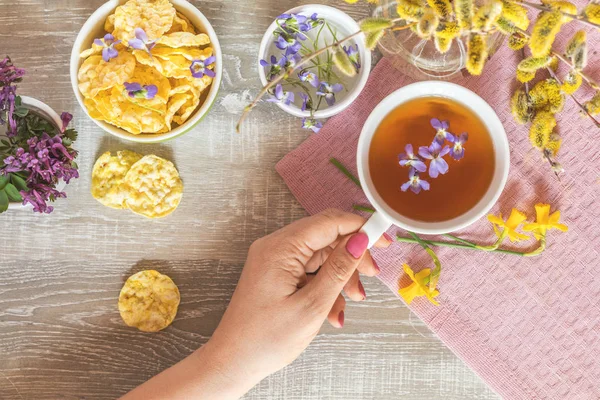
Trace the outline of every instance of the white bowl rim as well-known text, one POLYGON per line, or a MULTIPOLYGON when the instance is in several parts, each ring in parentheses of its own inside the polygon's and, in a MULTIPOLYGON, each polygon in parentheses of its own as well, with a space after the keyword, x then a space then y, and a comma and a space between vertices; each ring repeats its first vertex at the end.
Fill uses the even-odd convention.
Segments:
MULTIPOLYGON (((50 117, 59 129, 62 125, 62 121, 60 116, 51 107, 39 100, 28 96, 20 96, 22 103, 23 104, 39 110, 46 114, 46 116, 50 117)), ((25 209, 32 208, 31 204, 24 205, 19 202, 9 202, 9 209, 25 209)), ((61 191, 65 188, 66 184, 64 181, 60 180, 56 186, 57 190, 61 191)))
POLYGON ((83 31, 91 31, 100 23, 104 24, 106 17, 118 6, 125 2, 125 0, 109 0, 90 15, 80 30, 73 46, 70 61, 70 76, 72 87, 79 104, 89 118, 106 132, 125 140, 142 143, 154 143, 163 142, 177 137, 189 131, 205 117, 215 101, 221 85, 223 70, 223 60, 221 47, 216 32, 204 14, 197 8, 186 0, 170 0, 178 11, 187 16, 188 12, 193 13, 202 23, 203 29, 210 39, 216 61, 215 70, 216 75, 212 83, 207 97, 204 102, 184 124, 166 133, 160 134, 146 134, 134 135, 122 129, 102 121, 97 120, 91 117, 83 102, 83 97, 78 88, 77 74, 82 61, 79 56, 83 48, 85 39, 83 31))
MULTIPOLYGON (((333 106, 318 111, 314 113, 314 118, 329 118, 339 113, 349 107, 356 99, 360 94, 366 85, 371 69, 372 56, 371 51, 366 48, 365 41, 365 34, 360 34, 353 40, 358 44, 361 60, 361 69, 359 72, 359 78, 356 84, 344 99, 333 106)), ((320 14, 324 11, 337 16, 348 30, 355 32, 359 31, 360 27, 354 19, 344 12, 334 7, 318 4, 307 4, 293 8, 281 14, 315 13, 316 12, 320 14)), ((264 69, 260 64, 260 60, 266 57, 267 49, 272 41, 273 33, 278 26, 274 20, 263 36, 260 45, 258 55, 258 70, 261 83, 264 87, 268 83, 264 69)), ((289 114, 298 117, 311 117, 310 111, 303 111, 299 108, 293 105, 286 105, 282 103, 276 103, 280 108, 289 114)))
POLYGON ((508 139, 504 128, 498 116, 487 102, 471 90, 453 83, 436 81, 422 81, 405 86, 390 94, 377 105, 365 122, 359 140, 357 150, 357 165, 359 178, 365 194, 373 207, 395 225, 403 229, 417 233, 435 235, 453 232, 467 227, 486 215, 498 200, 507 182, 510 166, 510 151, 508 139), (450 220, 438 222, 425 222, 412 219, 400 214, 387 205, 375 189, 371 179, 368 164, 368 156, 371 140, 382 119, 402 103, 420 97, 437 97, 449 98, 464 105, 473 111, 485 125, 489 132, 493 142, 495 159, 495 169, 492 181, 487 191, 480 201, 468 212, 450 220))

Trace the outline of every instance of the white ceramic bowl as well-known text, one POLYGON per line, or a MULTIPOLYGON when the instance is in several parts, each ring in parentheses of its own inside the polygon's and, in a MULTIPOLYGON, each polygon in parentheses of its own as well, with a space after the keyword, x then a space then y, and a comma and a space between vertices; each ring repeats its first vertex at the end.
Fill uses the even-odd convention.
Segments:
POLYGON ((508 176, 510 164, 510 153, 508 140, 503 126, 497 115, 487 102, 471 91, 463 87, 452 83, 436 81, 423 81, 406 86, 392 93, 376 106, 364 124, 358 144, 357 155, 358 173, 362 187, 368 199, 377 212, 367 223, 363 229, 367 233, 372 245, 386 231, 393 225, 412 232, 423 234, 443 234, 453 232, 469 226, 487 214, 497 201, 505 186, 508 176), (491 137, 493 143, 495 162, 495 169, 489 188, 483 197, 471 210, 460 216, 447 221, 437 222, 426 222, 414 220, 397 212, 389 206, 377 192, 372 180, 369 168, 369 151, 372 139, 379 125, 386 116, 401 104, 419 97, 443 97, 451 99, 462 104, 473 111, 485 125, 491 137))
MULTIPOLYGON (((91 119, 104 130, 122 139, 137 142, 152 143, 170 140, 187 132, 200 122, 210 109, 216 98, 222 79, 222 52, 217 35, 206 17, 194 6, 185 0, 170 0, 176 9, 190 20, 198 30, 208 35, 216 58, 214 71, 216 75, 210 88, 205 96, 204 102, 200 106, 184 124, 166 133, 160 134, 145 134, 135 135, 113 125, 100 121, 91 119)), ((74 43, 70 63, 70 76, 73 89, 77 100, 89 117, 89 113, 83 103, 84 99, 78 88, 78 81, 77 76, 79 68, 83 61, 79 56, 81 52, 91 47, 94 39, 105 35, 104 24, 107 17, 114 12, 117 6, 123 4, 128 0, 110 0, 97 9, 84 24, 74 43)))
MULTIPOLYGON (((348 91, 341 100, 337 101, 333 106, 322 109, 314 113, 314 118, 328 118, 341 112, 354 102, 365 86, 369 76, 371 67, 371 52, 366 48, 364 33, 351 40, 345 45, 357 43, 361 61, 361 68, 353 86, 346 88, 348 91)), ((360 30, 360 26, 348 15, 342 11, 329 6, 312 4, 295 7, 285 12, 287 14, 300 14, 309 16, 314 13, 328 21, 331 25, 337 29, 337 35, 338 39, 348 36, 360 30)), ((275 20, 269 27, 264 35, 259 48, 258 67, 259 74, 262 85, 264 86, 268 83, 264 67, 260 65, 260 59, 268 60, 273 53, 274 41, 274 32, 278 27, 275 20)), ((280 103, 276 104, 286 112, 297 117, 310 117, 310 111, 303 111, 297 106, 293 104, 287 105, 280 103)))
MULTIPOLYGON (((20 96, 23 106, 40 114, 48 120, 53 122, 59 129, 62 125, 62 121, 59 115, 50 107, 44 103, 36 99, 26 96, 20 96)), ((29 209, 33 207, 30 204, 24 205, 18 202, 9 202, 9 210, 20 209, 29 209)), ((65 182, 61 180, 58 183, 56 187, 57 190, 62 191, 66 186, 65 182)), ((0 134, 1 138, 4 134, 0 134)))

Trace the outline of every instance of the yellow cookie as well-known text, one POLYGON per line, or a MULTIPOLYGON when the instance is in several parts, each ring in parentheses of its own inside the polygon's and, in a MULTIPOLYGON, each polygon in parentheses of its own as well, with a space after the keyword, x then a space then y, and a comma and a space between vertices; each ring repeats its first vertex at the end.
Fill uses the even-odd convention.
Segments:
POLYGON ((174 165, 169 161, 154 155, 148 155, 133 165, 125 177, 124 183, 127 187, 128 193, 128 197, 125 204, 134 212, 149 218, 159 218, 167 216, 175 210, 180 203, 183 193, 183 185, 178 172, 174 165))
POLYGON ((100 156, 93 167, 92 176, 92 185, 91 190, 92 196, 105 206, 117 209, 127 208, 124 203, 127 197, 127 192, 122 183, 125 176, 133 164, 140 160, 142 156, 136 153, 127 150, 117 152, 117 156, 111 156, 111 152, 107 152, 100 156))
POLYGON ((145 270, 137 273, 128 278, 120 292, 118 306, 121 317, 128 326, 134 327, 144 332, 157 332, 169 326, 173 321, 176 315, 180 301, 180 293, 172 279, 154 270, 145 270))
POLYGON ((78 73, 79 89, 85 97, 94 97, 101 91, 108 89, 125 82, 133 75, 136 64, 136 60, 134 56, 126 51, 121 51, 117 57, 106 63, 100 55, 93 55, 86 59, 81 66, 78 73))

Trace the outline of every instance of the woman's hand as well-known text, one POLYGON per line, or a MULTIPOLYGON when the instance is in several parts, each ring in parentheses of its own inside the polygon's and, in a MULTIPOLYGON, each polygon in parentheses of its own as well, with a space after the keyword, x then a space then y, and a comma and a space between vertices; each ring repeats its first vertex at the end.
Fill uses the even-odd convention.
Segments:
MULTIPOLYGON (((213 398, 218 399, 238 398, 265 377, 287 365, 297 358, 315 337, 326 319, 335 327, 341 328, 344 323, 345 302, 342 291, 352 300, 359 301, 366 299, 366 295, 358 273, 373 277, 380 271, 367 250, 368 239, 364 233, 356 233, 366 221, 359 216, 336 210, 328 210, 317 215, 300 220, 268 236, 258 240, 251 246, 245 267, 227 310, 209 342, 188 359, 163 373, 131 393, 150 398, 185 398, 198 395, 203 399, 213 398), (181 383, 177 392, 167 392, 159 390, 173 388, 173 380, 194 380, 194 384, 181 383), (183 373, 186 378, 170 371, 179 368, 180 372, 192 367, 196 365, 194 374, 183 373)), ((376 246, 385 247, 392 243, 386 238, 381 238, 376 246)))

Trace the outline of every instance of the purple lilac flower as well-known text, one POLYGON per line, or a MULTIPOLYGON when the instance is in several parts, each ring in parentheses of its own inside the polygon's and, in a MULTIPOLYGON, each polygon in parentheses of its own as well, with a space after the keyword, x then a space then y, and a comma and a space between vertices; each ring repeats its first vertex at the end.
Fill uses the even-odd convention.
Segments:
POLYGON ((302 121, 302 126, 304 129, 308 129, 313 131, 314 133, 318 133, 322 127, 322 123, 318 121, 313 118, 304 118, 302 121))
POLYGON ((468 140, 468 133, 464 132, 466 133, 463 133, 459 136, 454 138, 453 142, 453 146, 451 146, 450 153, 453 159, 458 160, 462 159, 464 156, 465 151, 464 147, 464 143, 468 140))
POLYGON ((208 68, 208 66, 214 63, 216 59, 214 55, 203 60, 197 59, 198 60, 193 60, 190 69, 194 78, 201 78, 205 75, 214 78, 216 75, 214 71, 208 68))
POLYGON ((432 178, 437 178, 441 174, 447 174, 449 167, 447 162, 442 158, 450 152, 449 146, 442 147, 435 139, 429 147, 425 146, 421 146, 419 149, 419 155, 424 158, 431 160, 429 167, 429 176, 432 178))
POLYGON ((360 70, 361 66, 360 59, 360 55, 358 49, 358 44, 353 45, 355 46, 347 46, 349 47, 343 46, 344 50, 353 64, 357 71, 360 70))
POLYGON ((430 122, 432 126, 437 132, 435 137, 435 141, 442 145, 446 139, 447 140, 452 142, 455 136, 448 131, 449 125, 448 121, 440 121, 439 119, 433 118, 430 122))
POLYGON ((301 48, 301 43, 294 37, 289 35, 281 34, 277 38, 275 42, 276 47, 281 50, 285 50, 285 57, 293 54, 297 54, 301 48))
POLYGON ((135 34, 136 38, 128 41, 129 46, 135 49, 145 51, 151 55, 152 49, 156 46, 157 42, 156 40, 149 40, 147 35, 145 31, 141 28, 135 28, 135 34))
POLYGON ((288 61, 286 57, 283 55, 279 61, 273 54, 270 59, 270 63, 265 60, 260 60, 260 64, 264 67, 269 69, 267 73, 267 78, 269 81, 273 79, 278 76, 285 67, 288 61))
POLYGON ((343 86, 339 83, 332 85, 322 81, 316 93, 316 94, 320 96, 324 96, 326 101, 329 106, 333 106, 335 103, 335 94, 343 90, 343 86))
POLYGON ((293 92, 288 92, 284 91, 281 84, 277 84, 274 92, 274 96, 266 101, 270 102, 277 103, 282 103, 286 105, 288 105, 294 102, 295 97, 293 92))
POLYGON ((47 205, 47 201, 53 201, 59 198, 67 198, 66 193, 58 191, 54 187, 39 183, 32 186, 29 191, 19 191, 23 199, 23 204, 32 204, 34 212, 50 214, 55 209, 51 206, 47 205))
POLYGON ((303 92, 300 92, 299 95, 301 97, 302 101, 301 110, 304 111, 308 110, 312 110, 312 101, 309 96, 309 95, 303 92))
POLYGON ((111 34, 106 34, 103 39, 95 39, 93 44, 103 47, 102 54, 103 60, 108 63, 112 59, 117 57, 119 52, 113 47, 121 42, 121 40, 115 40, 115 37, 111 34))
POLYGON ((16 122, 13 117, 13 114, 15 110, 16 92, 16 88, 15 83, 20 82, 25 73, 25 69, 16 68, 12 63, 10 58, 7 57, 0 61, 0 125, 8 124, 8 128, 6 133, 8 137, 13 137, 16 133, 16 122))
POLYGON ((412 144, 407 144, 405 147, 405 152, 399 155, 399 162, 400 166, 406 166, 414 168, 417 172, 426 172, 427 168, 426 164, 416 155, 414 153, 412 144))
POLYGON ((124 85, 129 97, 133 98, 144 99, 152 99, 157 95, 158 89, 156 85, 145 85, 143 86, 139 83, 131 83, 125 82, 124 85))
POLYGON ((319 87, 320 83, 318 78, 316 74, 313 72, 309 70, 304 70, 298 74, 298 76, 301 81, 310 83, 315 88, 319 87))
POLYGON ((418 172, 414 168, 410 168, 409 173, 409 180, 401 186, 401 191, 406 192, 410 188, 413 193, 418 194, 422 190, 428 191, 430 188, 430 184, 426 181, 421 179, 418 172))

